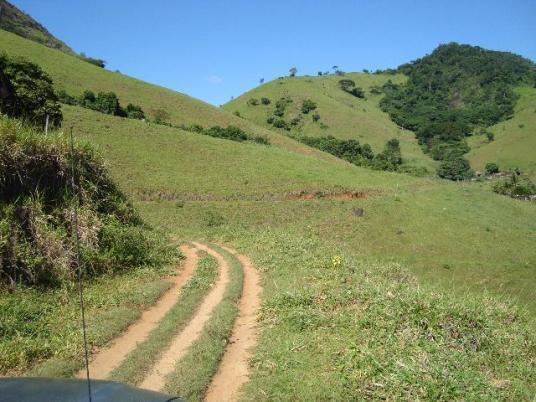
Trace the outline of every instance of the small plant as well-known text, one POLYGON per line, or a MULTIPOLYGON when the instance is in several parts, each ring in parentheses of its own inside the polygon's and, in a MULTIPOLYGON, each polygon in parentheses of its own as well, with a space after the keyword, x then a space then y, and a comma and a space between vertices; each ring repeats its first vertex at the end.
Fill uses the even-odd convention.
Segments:
POLYGON ((487 175, 492 175, 498 173, 499 173, 499 166, 495 163, 487 163, 485 166, 485 171, 487 175))
POLYGON ((248 105, 251 106, 257 106, 259 104, 259 100, 256 98, 250 98, 247 102, 248 105))
POLYGON ((264 105, 269 105, 271 103, 270 99, 266 97, 262 97, 261 99, 261 103, 264 105))
POLYGON ((342 257, 338 255, 332 257, 332 268, 336 270, 340 269, 340 268, 342 265, 342 257))
POLYGON ((312 118, 313 122, 317 122, 319 121, 321 117, 318 113, 314 113, 312 116, 312 118))
POLYGON ((236 117, 242 118, 242 117, 239 111, 237 110, 233 112, 233 115, 238 116, 236 117))
POLYGON ((301 109, 302 113, 307 114, 311 111, 316 109, 317 107, 316 103, 311 100, 312 99, 305 99, 302 104, 302 108, 301 109))
POLYGON ((487 140, 490 142, 494 141, 495 137, 494 133, 487 131, 486 134, 487 140))

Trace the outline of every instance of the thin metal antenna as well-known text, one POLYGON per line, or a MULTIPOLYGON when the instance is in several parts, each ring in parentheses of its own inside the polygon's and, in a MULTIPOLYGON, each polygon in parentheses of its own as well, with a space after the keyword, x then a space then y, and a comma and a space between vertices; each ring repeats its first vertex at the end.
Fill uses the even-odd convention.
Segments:
POLYGON ((80 303, 83 334, 83 338, 85 357, 86 374, 88 390, 88 398, 89 402, 92 402, 91 382, 90 377, 87 338, 85 312, 83 294, 82 271, 80 260, 80 242, 78 228, 78 205, 80 201, 78 197, 78 192, 76 191, 75 174, 75 158, 73 134, 73 128, 71 125, 70 130, 71 154, 71 169, 72 173, 71 178, 71 186, 73 194, 76 200, 74 205, 73 222, 73 229, 75 233, 76 247, 76 256, 77 270, 79 294, 80 303))

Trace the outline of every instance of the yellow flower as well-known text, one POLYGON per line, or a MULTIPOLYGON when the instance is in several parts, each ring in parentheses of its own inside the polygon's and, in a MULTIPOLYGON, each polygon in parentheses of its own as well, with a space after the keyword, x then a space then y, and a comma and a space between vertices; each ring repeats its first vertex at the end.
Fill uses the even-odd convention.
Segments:
POLYGON ((341 257, 337 255, 332 257, 332 265, 334 269, 339 269, 342 264, 342 259, 341 257))

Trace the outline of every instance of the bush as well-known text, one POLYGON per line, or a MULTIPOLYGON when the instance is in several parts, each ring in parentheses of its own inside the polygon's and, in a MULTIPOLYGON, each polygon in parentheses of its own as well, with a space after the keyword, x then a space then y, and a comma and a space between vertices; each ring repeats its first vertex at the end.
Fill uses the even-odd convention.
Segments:
POLYGON ((522 175, 519 173, 513 172, 510 177, 499 181, 493 185, 493 191, 498 194, 507 195, 514 198, 524 198, 531 197, 536 195, 536 185, 526 176, 522 175))
POLYGON ((67 94, 65 90, 59 90, 57 93, 57 97, 59 102, 64 104, 73 105, 77 105, 78 103, 77 99, 71 95, 67 94))
POLYGON ((340 88, 344 91, 349 92, 355 87, 355 83, 353 80, 349 79, 341 79, 340 81, 339 79, 339 84, 340 88))
POLYGON ((282 128, 287 129, 287 124, 284 120, 279 118, 280 119, 274 119, 272 123, 274 127, 278 128, 282 128))
POLYGON ((71 186, 71 166, 72 156, 69 144, 64 137, 53 133, 45 137, 19 123, 2 119, 0 123, 0 158, 4 163, 0 169, 0 234, 0 281, 7 282, 12 286, 18 283, 34 285, 54 286, 75 278, 76 261, 72 222, 73 210, 79 199, 78 223, 84 269, 89 276, 150 263, 169 254, 155 251, 156 241, 149 241, 146 237, 149 233, 138 215, 128 200, 111 179, 102 160, 89 145, 75 145, 75 173, 78 196, 74 197, 71 186))
POLYGON ((443 160, 437 170, 437 175, 442 178, 456 181, 469 179, 473 176, 473 172, 468 161, 462 157, 455 157, 451 159, 447 159, 443 160))
POLYGON ((301 109, 302 113, 307 114, 311 111, 316 109, 317 107, 316 103, 309 99, 305 99, 302 104, 302 108, 301 109))
POLYGON ((489 142, 490 142, 494 141, 495 137, 494 133, 488 131, 487 133, 486 131, 486 136, 489 142))
POLYGON ((5 55, 0 55, 0 111, 8 116, 21 119, 33 125, 44 127, 47 114, 49 117, 49 126, 54 127, 60 126, 63 118, 61 107, 57 96, 54 91, 52 79, 37 65, 22 59, 16 59, 10 58, 5 55))
POLYGON ((145 119, 145 115, 141 107, 136 105, 131 104, 129 103, 126 108, 125 111, 128 118, 137 119, 145 119))
POLYGON ((261 99, 261 103, 264 105, 269 105, 271 102, 269 98, 263 97, 261 99))
POLYGON ((255 98, 250 98, 247 102, 248 105, 251 106, 257 106, 259 104, 259 100, 255 98))
POLYGON ((314 122, 315 122, 319 121, 321 117, 318 113, 314 113, 312 116, 313 123, 314 122))
POLYGON ((499 166, 495 163, 487 163, 485 166, 485 171, 487 175, 491 175, 494 174, 499 173, 499 166))

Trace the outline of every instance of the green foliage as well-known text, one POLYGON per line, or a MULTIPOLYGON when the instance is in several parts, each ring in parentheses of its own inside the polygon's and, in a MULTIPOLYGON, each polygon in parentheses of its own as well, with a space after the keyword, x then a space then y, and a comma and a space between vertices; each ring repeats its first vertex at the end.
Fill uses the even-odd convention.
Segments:
POLYGON ((289 73, 290 77, 295 77, 297 72, 297 68, 295 67, 293 67, 289 69, 289 73))
POLYGON ((20 123, 3 119, 0 124, 0 205, 0 280, 13 285, 19 283, 46 285, 56 285, 74 278, 76 267, 72 231, 72 216, 75 205, 79 202, 79 234, 82 245, 82 258, 85 271, 90 275, 156 263, 170 254, 158 249, 158 242, 149 238, 139 217, 127 199, 110 178, 102 161, 88 145, 80 145, 75 148, 74 158, 76 183, 79 199, 74 197, 71 187, 71 168, 72 156, 68 142, 60 136, 51 135, 46 137, 24 127, 20 123))
POLYGON ((465 140, 460 141, 442 142, 437 140, 431 141, 431 145, 430 154, 434 160, 440 160, 451 159, 455 157, 461 157, 470 150, 470 149, 465 140))
POLYGON ((305 99, 302 104, 302 105, 301 109, 302 113, 307 114, 311 111, 316 109, 317 107, 316 103, 310 99, 305 99))
POLYGON ((386 144, 384 149, 381 153, 377 155, 377 159, 384 161, 391 165, 395 167, 395 168, 391 169, 381 169, 384 170, 395 170, 397 166, 402 164, 402 160, 400 146, 398 139, 390 139, 386 144))
POLYGON ((261 99, 261 103, 264 105, 269 105, 271 103, 270 99, 266 97, 262 97, 261 99))
POLYGON ((50 126, 60 126, 63 118, 58 98, 54 91, 52 79, 37 65, 22 59, 16 59, 10 58, 5 55, 0 55, 0 112, 5 114, 10 117, 19 118, 33 125, 40 126, 44 126, 46 117, 48 114, 50 126))
POLYGON ((74 97, 70 95, 64 90, 61 90, 57 91, 57 97, 59 102, 64 104, 73 105, 77 105, 78 103, 77 99, 74 97))
POLYGON ((222 138, 240 142, 245 141, 249 139, 248 135, 240 128, 232 125, 225 128, 218 126, 214 126, 207 129, 203 132, 207 135, 218 138, 222 138))
POLYGON ((312 116, 313 123, 314 122, 318 122, 321 118, 321 117, 318 113, 314 113, 312 116))
POLYGON ((106 64, 106 63, 104 60, 96 58, 89 57, 87 56, 82 52, 78 57, 82 60, 86 62, 94 65, 101 68, 105 68, 106 64))
POLYGON ((415 131, 420 143, 429 146, 431 139, 438 139, 442 142, 459 141, 471 132, 471 128, 477 126, 490 126, 511 116, 517 98, 512 86, 534 81, 534 63, 529 60, 510 53, 490 51, 477 47, 450 43, 439 47, 430 55, 399 67, 398 71, 406 74, 409 78, 407 84, 400 86, 389 83, 382 87, 386 95, 381 101, 381 106, 397 124, 407 129, 415 131))
POLYGON ((140 120, 145 118, 145 114, 140 106, 129 103, 126 108, 125 111, 128 118, 136 119, 140 119, 140 120))
POLYGON ((437 170, 437 175, 442 178, 457 181, 469 179, 473 176, 473 172, 468 161, 462 157, 457 156, 452 158, 443 160, 439 166, 437 170))
POLYGON ((493 132, 487 131, 486 134, 487 140, 490 142, 494 141, 495 137, 495 136, 493 132))
POLYGON ((247 103, 250 106, 257 106, 259 104, 259 100, 256 98, 250 98, 247 103))
POLYGON ((509 196, 513 198, 529 199, 530 198, 536 196, 536 184, 531 181, 528 177, 518 172, 512 172, 510 177, 500 180, 494 184, 493 189, 494 192, 500 194, 509 196))
POLYGON ((365 98, 365 94, 362 88, 360 87, 356 87, 356 85, 354 81, 350 79, 342 79, 340 80, 339 81, 339 85, 342 90, 353 95, 354 96, 360 98, 365 98))
POLYGON ((328 136, 324 137, 303 137, 300 139, 303 143, 329 153, 340 158, 356 164, 361 164, 361 159, 372 159, 373 155, 370 147, 367 143, 362 146, 357 140, 344 140, 338 139, 332 136, 328 136))
POLYGON ((491 175, 494 174, 499 173, 499 166, 495 163, 489 162, 491 163, 487 163, 485 167, 485 171, 487 175, 491 175))

